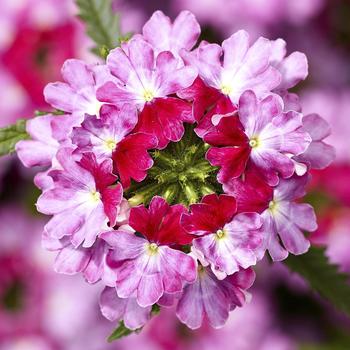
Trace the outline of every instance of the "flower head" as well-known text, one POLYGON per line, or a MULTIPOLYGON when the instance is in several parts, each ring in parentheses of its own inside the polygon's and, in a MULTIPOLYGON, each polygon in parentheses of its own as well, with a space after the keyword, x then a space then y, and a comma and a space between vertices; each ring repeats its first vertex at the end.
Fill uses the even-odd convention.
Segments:
POLYGON ((203 41, 193 50, 201 30, 193 14, 184 10, 173 22, 158 10, 144 26, 142 31, 109 52, 106 63, 91 65, 78 60, 67 60, 62 69, 63 82, 50 83, 44 90, 45 99, 57 111, 27 122, 27 131, 31 139, 19 142, 15 148, 25 167, 44 166, 46 171, 36 176, 35 182, 42 191, 37 203, 37 210, 52 217, 43 230, 43 246, 57 253, 54 268, 57 272, 71 275, 81 273, 88 283, 100 282, 104 287, 100 300, 101 311, 108 320, 121 322, 132 331, 143 327, 150 318, 154 307, 177 305, 178 319, 192 329, 200 327, 206 318, 215 329, 223 326, 231 310, 244 304, 255 276, 251 268, 261 260, 267 249, 273 260, 283 260, 290 253, 297 255, 305 253, 310 244, 303 231, 313 231, 317 228, 315 215, 311 206, 300 202, 305 193, 310 169, 322 169, 334 159, 334 149, 323 141, 330 133, 328 125, 317 114, 302 115, 298 95, 288 91, 306 77, 308 69, 305 55, 296 51, 287 57, 284 40, 270 41, 261 37, 251 44, 247 32, 240 30, 223 42, 221 46, 203 41))

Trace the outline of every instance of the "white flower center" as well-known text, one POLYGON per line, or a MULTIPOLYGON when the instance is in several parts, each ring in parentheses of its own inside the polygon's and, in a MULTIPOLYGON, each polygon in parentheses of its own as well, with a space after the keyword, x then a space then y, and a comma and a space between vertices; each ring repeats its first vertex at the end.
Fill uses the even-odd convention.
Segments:
POLYGON ((110 151, 113 151, 116 147, 117 144, 115 140, 111 139, 107 139, 106 141, 105 139, 105 144, 106 148, 110 151))
POLYGON ((90 198, 91 202, 95 203, 99 201, 101 197, 99 192, 95 190, 94 190, 90 192, 90 198))
POLYGON ((259 146, 259 141, 257 137, 254 137, 249 140, 249 145, 251 148, 255 148, 259 146))
POLYGON ((275 213, 278 208, 278 203, 276 201, 272 200, 269 203, 269 209, 271 213, 275 213))
POLYGON ((143 97, 146 102, 148 102, 152 101, 154 97, 154 93, 150 90, 144 90, 143 93, 143 97))
POLYGON ((147 247, 148 254, 151 256, 153 256, 157 254, 159 248, 157 244, 155 243, 150 243, 147 247))
POLYGON ((224 230, 219 229, 219 231, 218 229, 216 233, 216 237, 217 239, 221 239, 225 238, 226 234, 225 230, 224 230))
POLYGON ((221 87, 221 92, 226 95, 230 95, 230 93, 231 93, 233 89, 231 88, 233 87, 227 84, 223 84, 221 87))

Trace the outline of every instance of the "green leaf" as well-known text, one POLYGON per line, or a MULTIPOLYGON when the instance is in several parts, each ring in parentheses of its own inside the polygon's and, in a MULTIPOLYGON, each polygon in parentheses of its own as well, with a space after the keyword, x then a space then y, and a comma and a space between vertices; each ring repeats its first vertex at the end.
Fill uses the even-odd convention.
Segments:
POLYGON ((79 17, 85 22, 87 29, 86 28, 87 33, 96 44, 97 45, 92 51, 96 54, 104 58, 107 56, 110 50, 118 46, 124 38, 122 38, 120 26, 120 18, 112 9, 112 0, 76 0, 76 3, 79 9, 79 17))
POLYGON ((312 247, 307 254, 296 256, 290 255, 285 262, 291 270, 298 273, 308 281, 311 287, 323 297, 327 299, 337 308, 350 316, 350 285, 348 284, 349 276, 343 273, 340 273, 337 266, 330 263, 325 255, 325 250, 322 248, 318 248, 312 247))
POLYGON ((2 156, 14 152, 16 143, 21 140, 30 138, 26 131, 26 120, 20 119, 13 125, 8 126, 0 129, 0 156, 2 156))
POLYGON ((108 342, 112 342, 121 338, 129 335, 135 332, 136 333, 140 331, 141 331, 142 328, 138 329, 134 331, 126 327, 123 321, 122 320, 119 324, 119 325, 108 338, 108 342))
MULTIPOLYGON (((121 321, 118 326, 108 338, 108 342, 112 342, 121 338, 129 335, 133 333, 140 333, 143 327, 141 327, 135 330, 131 330, 126 327, 124 323, 124 321, 121 321)), ((151 316, 156 316, 160 313, 161 307, 157 304, 153 304, 152 307, 151 312, 151 316)))

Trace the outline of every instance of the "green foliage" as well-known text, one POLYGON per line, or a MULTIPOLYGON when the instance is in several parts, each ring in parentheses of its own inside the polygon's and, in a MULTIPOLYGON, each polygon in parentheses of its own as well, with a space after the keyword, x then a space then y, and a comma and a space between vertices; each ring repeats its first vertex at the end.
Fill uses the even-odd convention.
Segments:
POLYGON ((93 50, 94 53, 104 58, 108 55, 109 51, 119 45, 121 41, 126 40, 122 36, 120 26, 120 20, 119 15, 112 11, 112 0, 76 0, 76 3, 79 9, 79 17, 85 22, 87 33, 96 44, 96 46, 93 50))
MULTIPOLYGON (((133 333, 140 333, 143 327, 141 327, 135 330, 132 330, 126 327, 123 321, 121 321, 118 326, 108 338, 108 342, 112 342, 121 338, 129 335, 133 333)), ((152 305, 151 313, 151 317, 158 315, 160 312, 160 306, 157 304, 153 304, 155 305, 152 305)))
POLYGON ((20 119, 14 124, 0 129, 0 156, 2 156, 14 152, 16 143, 21 140, 30 138, 26 131, 26 120, 20 119))
POLYGON ((294 256, 290 255, 288 259, 285 262, 292 271, 296 272, 306 279, 312 288, 322 296, 328 300, 337 308, 350 316, 350 293, 349 276, 338 271, 338 267, 330 263, 324 253, 324 249, 312 247, 306 255, 294 256))
POLYGON ((112 342, 121 338, 129 335, 135 332, 137 332, 141 330, 142 328, 139 329, 134 331, 126 327, 123 321, 122 320, 119 324, 119 325, 108 338, 108 342, 112 342))

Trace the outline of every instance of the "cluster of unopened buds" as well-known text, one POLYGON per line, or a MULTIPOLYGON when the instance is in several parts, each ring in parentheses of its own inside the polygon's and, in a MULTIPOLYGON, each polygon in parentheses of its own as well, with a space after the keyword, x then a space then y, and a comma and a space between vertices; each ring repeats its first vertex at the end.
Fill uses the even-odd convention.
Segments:
POLYGON ((252 267, 264 257, 266 250, 273 261, 282 261, 289 253, 297 255, 307 252, 310 243, 303 233, 317 229, 315 214, 311 206, 299 201, 305 195, 310 169, 325 168, 334 158, 333 148, 322 141, 330 134, 328 124, 317 114, 303 116, 297 95, 288 91, 307 76, 308 69, 306 56, 298 51, 286 56, 286 43, 281 39, 271 41, 261 37, 251 43, 248 33, 241 29, 219 45, 202 41, 195 47, 200 34, 200 27, 193 15, 185 10, 173 22, 158 10, 143 27, 143 31, 109 52, 106 63, 91 65, 75 59, 66 61, 62 69, 63 82, 49 83, 44 92, 46 100, 57 112, 37 117, 27 122, 27 130, 32 139, 18 142, 16 150, 25 167, 39 166, 47 168, 35 176, 35 184, 43 191, 37 202, 38 212, 53 216, 44 228, 43 247, 58 252, 54 267, 57 272, 68 274, 82 273, 88 283, 104 283, 100 304, 103 315, 111 321, 122 321, 131 330, 139 329, 151 318, 153 308, 174 306, 179 320, 192 329, 199 328, 206 319, 215 329, 223 326, 231 310, 244 304, 255 277, 252 267))

